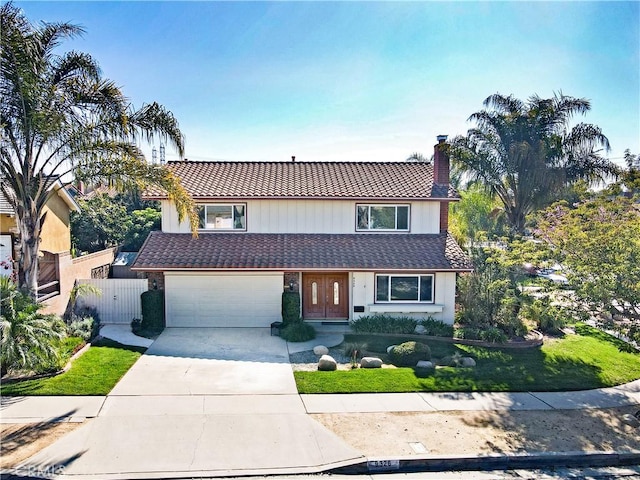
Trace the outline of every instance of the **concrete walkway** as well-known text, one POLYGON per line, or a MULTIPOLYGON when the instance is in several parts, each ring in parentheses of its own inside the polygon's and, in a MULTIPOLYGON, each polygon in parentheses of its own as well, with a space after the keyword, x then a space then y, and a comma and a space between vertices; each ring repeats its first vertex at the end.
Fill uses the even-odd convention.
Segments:
MULTIPOLYGON (((297 395, 286 353, 292 349, 283 340, 260 331, 207 332, 184 331, 168 328, 107 397, 4 397, 0 406, 0 422, 18 423, 91 420, 26 461, 21 467, 27 471, 59 471, 59 478, 89 479, 170 478, 208 476, 233 476, 313 473, 363 462, 367 459, 307 414, 316 413, 405 412, 512 410, 563 410, 640 405, 640 380, 612 388, 573 392, 354 394, 348 395, 297 395), (226 369, 236 371, 225 380, 219 378, 226 369), (181 351, 174 350, 179 343, 185 344, 181 351)), ((313 343, 330 345, 332 337, 317 338, 313 343)))

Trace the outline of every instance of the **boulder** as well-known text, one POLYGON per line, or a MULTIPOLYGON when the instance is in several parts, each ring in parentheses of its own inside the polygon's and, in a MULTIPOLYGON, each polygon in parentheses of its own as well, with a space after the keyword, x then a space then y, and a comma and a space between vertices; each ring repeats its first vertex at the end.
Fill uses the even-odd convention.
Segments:
POLYGON ((321 356, 318 362, 318 371, 335 371, 337 368, 337 363, 334 358, 326 354, 321 356))
POLYGON ((386 350, 387 354, 391 353, 391 351, 397 346, 395 345, 392 345, 388 346, 386 350))
POLYGON ((414 333, 417 334, 424 334, 426 333, 426 329, 424 325, 419 324, 415 326, 414 333))
POLYGON ((433 362, 425 360, 421 360, 417 362, 416 367, 417 368, 426 369, 430 369, 434 368, 434 366, 433 362))
POLYGON ((469 357, 462 357, 460 364, 461 367, 474 367, 476 366, 476 362, 473 358, 469 357))
POLYGON ((640 425, 640 420, 635 416, 631 414, 626 414, 622 417, 622 421, 626 424, 631 426, 637 429, 640 425))
POLYGON ((372 357, 363 357, 361 360, 360 364, 361 368, 381 368, 383 363, 381 359, 380 358, 372 357))
POLYGON ((329 351, 329 350, 326 346, 322 345, 318 345, 313 348, 313 351, 316 356, 328 355, 329 351))

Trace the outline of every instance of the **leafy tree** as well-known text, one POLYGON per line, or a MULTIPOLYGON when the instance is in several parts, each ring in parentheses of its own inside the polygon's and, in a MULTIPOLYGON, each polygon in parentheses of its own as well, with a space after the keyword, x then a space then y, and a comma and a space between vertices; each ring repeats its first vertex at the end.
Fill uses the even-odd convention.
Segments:
POLYGON ((457 285, 459 310, 457 314, 457 321, 461 326, 479 330, 498 329, 508 335, 524 335, 527 331, 520 318, 520 311, 529 299, 522 294, 518 284, 521 274, 521 269, 508 264, 504 253, 497 249, 473 249, 472 254, 472 259, 474 266, 474 272, 460 275, 457 285))
POLYGON ((582 123, 570 126, 572 118, 578 114, 584 115, 590 108, 590 103, 586 100, 558 94, 547 100, 534 95, 525 102, 511 96, 493 94, 484 101, 485 110, 474 113, 469 117, 477 126, 469 130, 466 137, 459 136, 452 140, 450 153, 454 165, 465 173, 471 182, 478 182, 501 201, 509 224, 515 233, 520 234, 524 232, 527 215, 550 204, 561 192, 562 188, 579 180, 595 183, 618 173, 617 167, 600 155, 601 149, 609 150, 609 143, 598 126, 582 123))
POLYGON ((77 250, 92 253, 106 248, 121 245, 132 223, 125 206, 115 201, 108 194, 104 193, 85 199, 78 199, 81 212, 71 212, 71 225, 72 243, 77 250))
POLYGON ((619 197, 613 199, 603 196, 594 200, 585 202, 572 209, 562 203, 551 206, 541 214, 536 235, 547 242, 554 257, 566 266, 570 283, 575 289, 575 295, 580 305, 591 314, 611 315, 622 314, 625 318, 640 320, 640 211, 637 204, 628 199, 619 197))
POLYGON ((506 234, 503 212, 499 204, 479 186, 473 185, 466 190, 461 192, 461 201, 451 204, 450 231, 460 244, 472 246, 478 242, 497 238, 506 234))
POLYGON ((71 177, 88 183, 113 186, 123 190, 148 184, 160 185, 176 205, 180 218, 189 217, 193 233, 197 232, 198 218, 194 203, 177 179, 163 166, 147 164, 137 142, 159 137, 172 145, 183 155, 184 143, 177 121, 172 114, 159 104, 153 102, 136 110, 113 82, 102 77, 98 63, 88 54, 73 51, 59 54, 57 49, 63 40, 83 34, 82 28, 68 23, 44 23, 34 26, 13 3, 6 3, 0 9, 0 124, 2 132, 0 139, 0 188, 15 211, 20 235, 19 281, 34 299, 37 293, 38 253, 42 226, 46 219, 43 210, 54 185, 71 177))
POLYGON ((64 335, 64 324, 55 315, 46 315, 39 312, 41 306, 26 294, 16 288, 15 284, 6 277, 0 277, 0 369, 3 375, 11 369, 34 371, 38 373, 58 368, 58 342, 64 335))
POLYGON ((151 231, 161 229, 161 212, 153 208, 147 208, 143 210, 134 210, 131 214, 131 223, 124 237, 123 241, 122 250, 127 251, 138 251, 151 231))
POLYGON ((621 182, 627 190, 633 195, 640 195, 640 155, 635 155, 631 153, 629 149, 626 149, 624 153, 624 157, 627 168, 622 174, 621 182))

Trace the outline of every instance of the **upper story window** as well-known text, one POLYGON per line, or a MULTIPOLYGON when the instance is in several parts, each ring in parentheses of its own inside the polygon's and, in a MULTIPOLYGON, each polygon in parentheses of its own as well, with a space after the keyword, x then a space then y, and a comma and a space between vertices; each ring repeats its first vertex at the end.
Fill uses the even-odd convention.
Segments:
POLYGON ((409 231, 409 205, 356 205, 357 217, 356 230, 361 231, 409 231))
POLYGON ((198 206, 200 222, 199 229, 212 230, 246 230, 246 205, 242 204, 211 204, 209 205, 202 205, 198 206))

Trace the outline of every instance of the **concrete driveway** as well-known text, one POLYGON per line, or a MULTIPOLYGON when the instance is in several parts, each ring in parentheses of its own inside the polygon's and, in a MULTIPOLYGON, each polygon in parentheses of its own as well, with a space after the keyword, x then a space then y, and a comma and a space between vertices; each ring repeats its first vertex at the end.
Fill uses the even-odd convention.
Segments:
POLYGON ((26 471, 60 472, 57 478, 79 480, 105 480, 209 477, 313 473, 363 460, 363 456, 308 415, 296 390, 285 341, 278 337, 271 337, 269 329, 188 328, 184 329, 166 329, 106 398, 97 417, 26 461, 21 467, 26 471))
POLYGON ((170 328, 165 330, 115 387, 109 396, 190 395, 275 395, 298 394, 289 361, 286 342, 278 337, 271 336, 269 328, 170 328))

